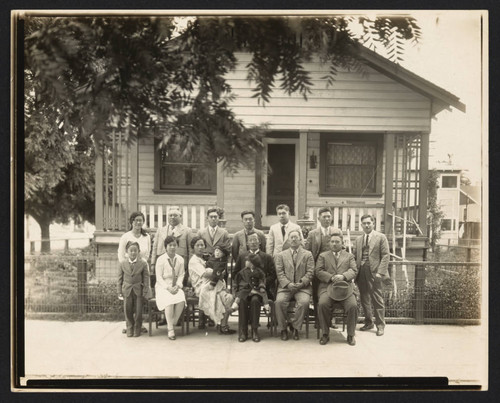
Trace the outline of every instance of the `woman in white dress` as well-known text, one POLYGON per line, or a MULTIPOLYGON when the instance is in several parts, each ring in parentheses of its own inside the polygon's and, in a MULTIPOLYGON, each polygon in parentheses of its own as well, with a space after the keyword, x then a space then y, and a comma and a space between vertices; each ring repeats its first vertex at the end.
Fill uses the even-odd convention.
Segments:
POLYGON ((235 333, 235 331, 230 329, 228 325, 228 320, 229 316, 232 311, 231 306, 234 300, 233 296, 227 291, 225 281, 220 279, 216 284, 215 287, 211 286, 210 282, 213 271, 211 268, 206 268, 206 263, 202 256, 206 247, 205 240, 198 236, 192 239, 191 243, 194 253, 189 262, 188 269, 191 282, 195 292, 195 295, 199 297, 199 307, 203 314, 200 311, 200 324, 203 328, 204 323, 202 323, 204 314, 208 315, 217 325, 217 333, 226 335, 235 333))
POLYGON ((120 237, 118 251, 118 259, 120 263, 126 261, 126 246, 129 241, 138 243, 140 247, 140 254, 143 259, 149 262, 149 257, 151 249, 151 240, 150 236, 143 228, 145 221, 144 215, 140 212, 133 212, 130 216, 129 221, 131 229, 120 237))
POLYGON ((156 261, 155 269, 156 277, 155 291, 156 293, 156 303, 159 310, 164 310, 167 323, 168 335, 170 340, 176 340, 174 326, 178 321, 185 307, 185 295, 182 288, 185 270, 184 267, 184 259, 176 253, 177 242, 175 238, 171 236, 167 236, 164 242, 166 253, 162 254, 156 261))

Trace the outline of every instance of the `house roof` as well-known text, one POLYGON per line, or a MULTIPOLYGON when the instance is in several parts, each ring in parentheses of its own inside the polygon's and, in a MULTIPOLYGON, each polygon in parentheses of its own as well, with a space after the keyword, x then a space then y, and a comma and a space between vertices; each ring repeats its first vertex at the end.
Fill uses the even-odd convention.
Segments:
POLYGON ((466 112, 466 105, 461 102, 458 97, 451 93, 395 63, 389 60, 364 46, 360 46, 358 56, 365 63, 374 69, 398 82, 427 97, 432 99, 432 114, 433 116, 445 109, 449 109, 450 105, 463 112, 466 112))

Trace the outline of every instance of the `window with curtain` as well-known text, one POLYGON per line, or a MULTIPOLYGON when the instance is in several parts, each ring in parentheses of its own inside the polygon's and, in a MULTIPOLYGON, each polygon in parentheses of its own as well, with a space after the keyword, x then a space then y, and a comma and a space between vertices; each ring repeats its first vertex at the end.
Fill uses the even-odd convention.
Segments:
POLYGON ((322 195, 354 195, 358 196, 371 195, 381 192, 381 170, 377 169, 382 154, 381 143, 381 136, 375 135, 370 136, 355 134, 349 135, 323 134, 321 139, 320 178, 320 190, 322 195))
POLYGON ((196 154, 189 158, 183 157, 180 151, 173 148, 159 150, 156 152, 155 165, 155 185, 157 191, 184 193, 216 193, 216 161, 208 168, 200 162, 196 154))

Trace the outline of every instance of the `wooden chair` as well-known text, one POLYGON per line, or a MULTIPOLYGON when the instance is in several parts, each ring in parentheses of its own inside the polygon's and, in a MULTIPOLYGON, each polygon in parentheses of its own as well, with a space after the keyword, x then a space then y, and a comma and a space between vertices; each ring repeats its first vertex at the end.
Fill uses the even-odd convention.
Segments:
POLYGON ((154 320, 157 330, 160 322, 162 312, 158 308, 156 302, 155 293, 155 289, 156 277, 153 273, 150 277, 151 289, 152 294, 152 298, 148 300, 147 305, 148 318, 149 330, 149 336, 152 337, 152 324, 154 320))
POLYGON ((192 287, 186 287, 184 291, 186 295, 186 305, 184 311, 182 315, 181 329, 182 335, 186 334, 187 336, 189 333, 190 322, 195 327, 197 318, 199 321, 199 309, 198 305, 199 301, 199 298, 195 296, 192 287))
MULTIPOLYGON (((346 324, 347 314, 344 310, 341 305, 338 304, 334 304, 334 306, 331 319, 336 318, 334 319, 341 318, 342 320, 342 332, 346 331, 345 330, 346 324)), ((321 338, 320 337, 320 330, 321 330, 319 325, 318 323, 317 330, 317 339, 321 338)))

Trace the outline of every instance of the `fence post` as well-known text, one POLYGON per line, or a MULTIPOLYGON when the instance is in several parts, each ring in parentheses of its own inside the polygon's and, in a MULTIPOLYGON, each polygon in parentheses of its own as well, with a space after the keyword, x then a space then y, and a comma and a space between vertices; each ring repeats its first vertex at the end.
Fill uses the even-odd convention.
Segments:
POLYGON ((423 324, 424 320, 424 302, 425 280, 425 264, 419 265, 421 264, 415 266, 415 294, 414 298, 415 298, 414 302, 415 310, 415 318, 416 324, 423 324))
POLYGON ((64 250, 65 252, 69 252, 69 239, 65 239, 65 245, 64 250))
POLYGON ((88 297, 87 288, 87 260, 83 258, 77 260, 77 307, 79 313, 87 313, 87 295, 88 297))
POLYGON ((35 254, 35 243, 34 241, 30 241, 30 254, 35 254))
POLYGON ((471 257, 472 251, 472 249, 469 244, 469 247, 467 249, 467 258, 466 262, 471 262, 472 256, 471 257))

